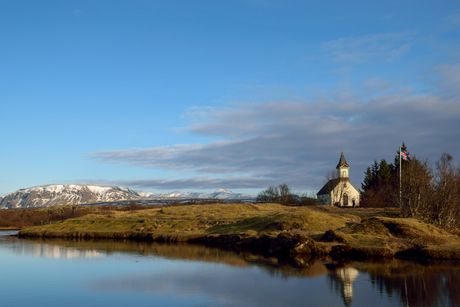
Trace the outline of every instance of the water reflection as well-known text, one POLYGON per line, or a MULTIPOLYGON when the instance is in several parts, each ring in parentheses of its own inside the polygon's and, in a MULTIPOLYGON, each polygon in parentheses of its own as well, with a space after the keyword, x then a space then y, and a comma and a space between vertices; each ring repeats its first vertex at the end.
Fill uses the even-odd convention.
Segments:
MULTIPOLYGON (((5 251, 18 256, 62 260, 98 260, 98 267, 122 256, 128 260, 117 264, 117 269, 110 268, 99 274, 82 274, 83 292, 107 295, 111 298, 116 294, 124 293, 129 296, 134 293, 156 298, 173 297, 176 301, 178 297, 190 303, 180 303, 185 306, 200 305, 204 306, 211 305, 279 306, 292 305, 323 306, 460 306, 460 299, 457 288, 460 283, 460 265, 456 262, 420 262, 394 259, 382 261, 338 262, 328 259, 315 259, 307 257, 299 257, 286 259, 256 255, 249 253, 239 253, 200 245, 182 244, 163 244, 151 242, 91 240, 33 239, 18 239, 14 237, 0 236, 0 251, 5 251), (139 261, 143 263, 141 267, 133 265, 139 261)), ((80 261, 72 266, 83 266, 85 262, 80 261)))
POLYGON ((341 294, 345 306, 350 306, 354 296, 354 281, 362 276, 369 281, 373 288, 377 290, 382 297, 395 298, 398 303, 402 306, 432 307, 435 306, 460 306, 460 294, 457 287, 460 283, 460 268, 458 262, 443 262, 427 261, 423 262, 404 260, 392 259, 384 261, 352 262, 342 267, 343 264, 338 264, 328 263, 326 266, 330 269, 329 274, 331 290, 341 294))
POLYGON ((69 246, 57 244, 53 241, 50 245, 44 240, 19 240, 15 237, 9 237, 4 235, 0 237, 4 247, 9 246, 15 254, 32 256, 33 257, 43 257, 53 259, 59 259, 84 258, 88 259, 105 257, 105 251, 96 249, 88 249, 75 246, 69 246))
POLYGON ((360 271, 365 272, 371 277, 372 285, 384 295, 399 297, 402 302, 406 302, 406 306, 418 306, 422 307, 437 306, 460 306, 460 294, 458 290, 458 285, 460 285, 460 268, 458 262, 448 262, 434 263, 428 262, 424 263, 402 262, 393 264, 391 263, 383 267, 379 266, 360 267, 360 271))
POLYGON ((345 306, 349 307, 351 303, 353 296, 353 283, 358 276, 359 276, 359 272, 356 268, 352 267, 344 267, 342 268, 338 268, 330 272, 329 276, 331 282, 331 286, 336 292, 340 292, 345 304, 345 306))

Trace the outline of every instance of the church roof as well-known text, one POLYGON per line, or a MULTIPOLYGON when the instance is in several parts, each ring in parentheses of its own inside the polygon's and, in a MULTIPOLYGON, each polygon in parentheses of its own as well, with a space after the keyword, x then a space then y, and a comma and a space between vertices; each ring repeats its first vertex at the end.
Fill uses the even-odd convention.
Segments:
POLYGON ((341 156, 339 162, 336 168, 339 169, 337 168, 348 167, 349 169, 349 165, 347 163, 343 154, 343 153, 342 151, 341 156))
MULTIPOLYGON (((337 179, 332 179, 327 182, 316 195, 329 195, 341 181, 345 181, 342 179, 342 180, 339 178, 335 178, 337 179)), ((361 193, 347 178, 346 182, 352 186, 358 193, 361 193)))
POLYGON ((333 189, 339 184, 340 180, 340 178, 336 178, 338 179, 332 179, 327 182, 317 194, 318 195, 326 195, 330 194, 333 189))

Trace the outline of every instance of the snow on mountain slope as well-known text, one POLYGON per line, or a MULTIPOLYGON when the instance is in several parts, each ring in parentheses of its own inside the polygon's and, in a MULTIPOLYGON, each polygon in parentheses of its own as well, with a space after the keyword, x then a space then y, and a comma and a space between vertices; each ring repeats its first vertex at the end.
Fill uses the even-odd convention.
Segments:
POLYGON ((53 184, 51 185, 37 186, 16 191, 4 197, 0 202, 0 209, 21 208, 30 208, 47 207, 55 205, 73 204, 73 205, 126 200, 135 200, 143 198, 139 194, 127 188, 122 188, 114 186, 88 185, 80 184, 53 184))
POLYGON ((168 193, 159 193, 139 192, 140 195, 144 197, 155 198, 203 198, 226 199, 255 199, 256 196, 249 194, 234 193, 225 189, 218 189, 214 193, 208 194, 210 193, 190 192, 184 192, 176 191, 168 193))
POLYGON ((150 197, 150 195, 154 194, 150 192, 140 191, 136 191, 140 196, 146 198, 150 197))

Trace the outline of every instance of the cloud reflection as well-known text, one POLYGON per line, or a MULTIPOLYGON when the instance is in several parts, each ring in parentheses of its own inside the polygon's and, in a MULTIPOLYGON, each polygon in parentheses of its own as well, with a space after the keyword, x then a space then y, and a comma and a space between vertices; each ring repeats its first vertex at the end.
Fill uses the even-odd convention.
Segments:
POLYGON ((94 291, 107 292, 135 292, 155 296, 166 296, 173 295, 177 297, 188 297, 205 296, 223 305, 266 306, 301 306, 308 300, 323 300, 328 290, 324 283, 325 277, 304 279, 296 278, 287 279, 281 282, 279 276, 271 276, 264 271, 257 267, 243 268, 236 268, 231 266, 210 264, 202 264, 194 263, 186 266, 182 265, 177 266, 173 263, 168 263, 169 267, 167 272, 152 272, 141 275, 134 275, 115 278, 97 279, 87 286, 94 291))
POLYGON ((36 257, 36 258, 63 259, 71 259, 80 258, 84 259, 103 258, 107 255, 105 251, 96 249, 81 248, 77 247, 72 247, 64 246, 56 244, 48 244, 40 240, 19 240, 15 238, 15 243, 14 248, 11 249, 15 254, 36 257))

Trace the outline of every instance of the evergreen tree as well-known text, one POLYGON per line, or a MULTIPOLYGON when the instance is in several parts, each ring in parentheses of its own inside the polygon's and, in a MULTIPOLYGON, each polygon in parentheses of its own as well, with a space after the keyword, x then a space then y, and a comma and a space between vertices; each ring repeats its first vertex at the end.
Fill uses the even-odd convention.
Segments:
MULTIPOLYGON (((397 201, 394 197, 398 195, 399 183, 399 148, 393 164, 389 164, 385 159, 380 160, 380 162, 374 159, 374 163, 366 169, 364 181, 361 186, 363 190, 363 198, 366 199, 367 205, 379 207, 394 206, 398 206, 399 198, 397 201)), ((407 152, 407 147, 403 141, 401 148, 401 150, 407 152)), ((403 161, 402 167, 406 168, 407 161, 403 161)))
POLYGON ((379 185, 386 184, 390 181, 392 176, 391 172, 390 167, 386 161, 385 159, 382 159, 379 165, 379 172, 378 179, 379 185))
POLYGON ((379 164, 376 159, 371 167, 372 179, 374 185, 376 181, 376 180, 378 177, 380 171, 379 168, 379 164))
POLYGON ((365 172, 365 177, 363 182, 361 185, 362 190, 365 191, 369 190, 372 187, 373 183, 373 179, 372 172, 370 167, 367 167, 366 171, 365 172))

